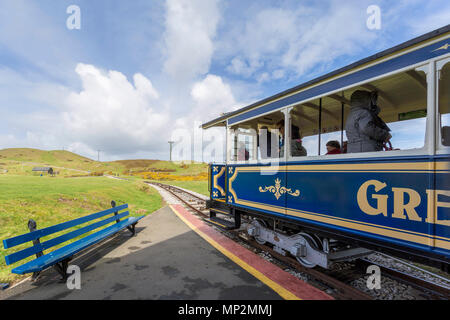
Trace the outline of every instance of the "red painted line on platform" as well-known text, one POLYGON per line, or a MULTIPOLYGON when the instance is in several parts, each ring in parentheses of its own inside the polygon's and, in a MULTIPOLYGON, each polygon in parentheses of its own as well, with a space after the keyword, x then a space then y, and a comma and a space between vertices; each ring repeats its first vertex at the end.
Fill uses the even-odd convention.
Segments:
POLYGON ((174 204, 170 206, 179 215, 186 220, 187 224, 202 236, 202 234, 206 235, 210 240, 205 239, 219 249, 223 249, 232 255, 230 258, 273 289, 279 294, 286 299, 293 299, 316 300, 332 300, 333 297, 288 273, 257 255, 216 231, 211 226, 197 218, 187 211, 183 205, 174 204), (243 262, 243 265, 238 263, 239 259, 243 262), (211 243, 211 239, 215 243, 211 243), (263 277, 259 277, 260 273, 263 277), (248 268, 244 266, 246 264, 248 268))

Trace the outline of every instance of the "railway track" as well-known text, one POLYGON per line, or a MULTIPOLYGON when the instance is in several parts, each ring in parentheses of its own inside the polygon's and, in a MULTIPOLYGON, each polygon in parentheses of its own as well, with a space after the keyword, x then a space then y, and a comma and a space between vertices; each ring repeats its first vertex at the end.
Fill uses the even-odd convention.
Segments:
MULTIPOLYGON (((358 259, 350 263, 351 267, 344 270, 328 270, 318 267, 311 269, 304 267, 294 258, 288 256, 284 256, 275 251, 269 246, 259 244, 246 234, 244 227, 238 230, 226 230, 219 228, 213 224, 221 233, 238 242, 245 246, 257 254, 265 257, 281 267, 294 274, 300 274, 302 279, 306 279, 310 283, 340 300, 370 300, 375 298, 373 296, 356 288, 348 283, 356 279, 360 279, 366 276, 365 271, 369 265, 377 265, 380 269, 382 275, 400 283, 410 286, 421 292, 420 298, 435 300, 450 300, 450 287, 445 287, 434 283, 388 267, 365 259, 358 259)), ((191 212, 210 224, 209 211, 206 207, 206 200, 188 191, 174 186, 152 182, 145 182, 163 189, 182 202, 191 212)), ((242 220, 243 226, 248 221, 242 220)))

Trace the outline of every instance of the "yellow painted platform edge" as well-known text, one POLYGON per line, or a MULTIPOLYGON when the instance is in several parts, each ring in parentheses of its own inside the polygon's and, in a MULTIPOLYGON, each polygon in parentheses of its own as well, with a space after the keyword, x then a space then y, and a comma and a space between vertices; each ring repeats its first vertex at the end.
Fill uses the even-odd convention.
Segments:
POLYGON ((241 267, 272 289, 284 299, 287 300, 303 300, 294 294, 269 278, 260 272, 223 247, 221 245, 201 231, 187 220, 171 205, 169 205, 173 212, 186 224, 194 231, 219 251, 241 267))

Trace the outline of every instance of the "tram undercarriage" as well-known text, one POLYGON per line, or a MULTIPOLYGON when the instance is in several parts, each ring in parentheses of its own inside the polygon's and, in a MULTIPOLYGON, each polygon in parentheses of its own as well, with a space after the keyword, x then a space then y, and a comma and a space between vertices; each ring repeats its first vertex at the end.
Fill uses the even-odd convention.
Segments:
POLYGON ((374 252, 372 250, 348 244, 313 231, 296 224, 294 224, 265 215, 237 210, 234 208, 229 208, 229 212, 224 211, 223 205, 216 209, 211 201, 208 204, 210 211, 210 216, 212 221, 220 227, 228 229, 245 229, 248 235, 254 238, 256 242, 262 245, 272 245, 275 251, 284 256, 289 254, 296 258, 299 263, 308 268, 312 268, 318 266, 329 269, 333 262, 349 261, 369 255, 374 252), (218 215, 228 216, 228 220, 218 217, 218 215), (230 220, 231 216, 233 219, 232 223, 230 220))
POLYGON ((336 262, 348 262, 365 257, 376 252, 384 253, 407 260, 432 266, 440 269, 445 272, 450 273, 449 265, 443 261, 431 260, 429 256, 423 255, 420 251, 414 252, 397 247, 389 246, 383 243, 358 237, 343 233, 339 234, 334 230, 329 230, 325 228, 318 228, 309 224, 294 223, 289 219, 278 218, 263 212, 234 207, 224 203, 212 200, 207 200, 207 207, 210 211, 211 222, 224 229, 231 230, 243 230, 259 244, 272 246, 273 250, 285 256, 291 254, 303 267, 312 268, 318 266, 328 269, 336 262))

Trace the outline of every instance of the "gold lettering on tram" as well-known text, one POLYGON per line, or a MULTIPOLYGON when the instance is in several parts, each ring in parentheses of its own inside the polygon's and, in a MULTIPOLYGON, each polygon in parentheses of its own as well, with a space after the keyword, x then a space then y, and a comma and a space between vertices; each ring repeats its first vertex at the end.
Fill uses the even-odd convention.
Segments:
MULTIPOLYGON (((422 200, 420 195, 416 190, 409 188, 391 187, 392 192, 393 210, 391 218, 438 224, 446 226, 450 226, 450 219, 439 219, 438 214, 438 208, 450 208, 450 202, 439 201, 439 195, 443 196, 450 197, 450 190, 426 190, 427 196, 427 215, 426 219, 420 217, 416 209, 420 205, 422 200)), ((369 180, 361 185, 357 193, 357 202, 360 209, 366 214, 373 216, 382 214, 383 216, 388 217, 388 207, 389 195, 378 192, 387 191, 387 184, 376 180, 369 180), (369 205, 369 199, 376 199, 376 206, 369 205), (368 189, 373 185, 375 193, 369 194, 368 189)))
POLYGON ((388 195, 377 195, 379 194, 372 195, 372 199, 373 198, 377 200, 377 207, 375 208, 370 205, 367 198, 367 190, 369 186, 374 186, 376 192, 378 192, 385 188, 388 185, 385 183, 383 183, 376 180, 369 180, 362 185, 359 189, 357 195, 357 199, 360 209, 364 212, 369 215, 377 215, 382 214, 387 217, 387 205, 388 195))

